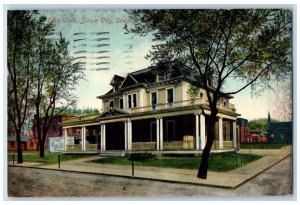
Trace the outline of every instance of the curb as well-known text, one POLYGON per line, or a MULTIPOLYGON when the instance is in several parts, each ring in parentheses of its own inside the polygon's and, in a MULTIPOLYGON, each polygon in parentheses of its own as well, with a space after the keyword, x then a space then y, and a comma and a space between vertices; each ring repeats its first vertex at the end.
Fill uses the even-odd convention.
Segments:
POLYGON ((37 169, 54 171, 58 171, 75 173, 86 174, 99 175, 103 176, 116 177, 131 179, 144 180, 152 181, 165 182, 171 183, 182 184, 194 185, 210 187, 217 188, 230 189, 234 189, 234 187, 232 186, 226 186, 210 184, 197 183, 181 181, 176 181, 164 179, 148 178, 132 176, 121 175, 111 174, 101 173, 91 172, 77 171, 73 170, 55 169, 38 167, 28 166, 10 165, 7 166, 12 167, 26 168, 37 169))

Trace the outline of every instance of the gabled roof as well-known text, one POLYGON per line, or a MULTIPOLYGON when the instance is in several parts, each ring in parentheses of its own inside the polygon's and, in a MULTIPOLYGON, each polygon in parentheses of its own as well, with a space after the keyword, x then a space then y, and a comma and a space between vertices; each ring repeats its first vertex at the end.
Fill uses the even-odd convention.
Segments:
POLYGON ((110 82, 110 85, 115 85, 123 82, 124 81, 124 77, 122 77, 118 75, 115 74, 110 82))
POLYGON ((131 85, 140 83, 129 73, 128 73, 126 77, 122 83, 120 87, 120 88, 131 85))
POLYGON ((116 108, 110 108, 110 109, 103 113, 99 116, 100 118, 103 117, 117 116, 120 115, 128 115, 129 113, 124 110, 116 108))

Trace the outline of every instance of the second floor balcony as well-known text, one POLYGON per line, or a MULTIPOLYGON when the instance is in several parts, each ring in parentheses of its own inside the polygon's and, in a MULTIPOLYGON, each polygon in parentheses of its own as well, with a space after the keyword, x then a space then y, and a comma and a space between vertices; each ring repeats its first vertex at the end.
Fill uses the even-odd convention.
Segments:
MULTIPOLYGON (((175 102, 160 104, 153 104, 150 106, 138 107, 127 109, 125 110, 129 113, 133 113, 132 114, 136 113, 154 111, 152 112, 163 110, 174 109, 178 108, 182 108, 192 106, 197 106, 204 105, 209 106, 209 104, 208 100, 200 99, 196 99, 194 100, 190 100, 175 102)), ((234 112, 237 110, 234 108, 234 104, 230 103, 228 103, 225 105, 222 103, 218 103, 218 108, 229 112, 234 112)))

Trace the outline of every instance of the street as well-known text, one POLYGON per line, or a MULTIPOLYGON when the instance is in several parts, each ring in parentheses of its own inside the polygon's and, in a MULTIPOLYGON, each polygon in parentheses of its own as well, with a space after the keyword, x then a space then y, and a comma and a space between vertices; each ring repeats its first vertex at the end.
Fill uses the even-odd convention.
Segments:
POLYGON ((102 176, 104 175, 78 173, 63 171, 37 169, 22 167, 8 167, 8 196, 11 197, 132 197, 136 196, 145 197, 155 197, 153 196, 170 197, 197 196, 250 196, 273 195, 292 195, 292 157, 290 156, 241 186, 234 190, 209 187, 205 186, 183 184, 163 182, 147 180, 132 179, 120 177, 102 176))

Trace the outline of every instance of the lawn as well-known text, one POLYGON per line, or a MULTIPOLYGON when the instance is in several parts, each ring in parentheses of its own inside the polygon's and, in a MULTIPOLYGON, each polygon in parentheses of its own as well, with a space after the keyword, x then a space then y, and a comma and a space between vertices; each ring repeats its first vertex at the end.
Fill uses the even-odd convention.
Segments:
MULTIPOLYGON (((209 170, 214 171, 227 171, 235 169, 255 160, 261 158, 261 156, 246 154, 230 153, 220 153, 216 154, 211 154, 209 166, 209 170)), ((156 157, 143 161, 135 161, 134 164, 136 166, 150 166, 166 168, 170 168, 193 169, 198 169, 200 163, 201 157, 181 157, 175 156, 177 157, 156 157)), ((129 155, 124 157, 109 157, 91 161, 91 162, 96 163, 108 164, 127 165, 131 165, 132 162, 129 159, 129 155)))
MULTIPOLYGON (((60 155, 60 161, 65 161, 77 159, 95 155, 96 154, 79 153, 81 154, 71 154, 53 153, 45 152, 45 156, 44 158, 40 158, 39 156, 39 152, 35 151, 36 152, 30 152, 30 154, 23 154, 23 161, 26 162, 32 162, 48 164, 53 164, 58 163, 58 155, 60 155)), ((13 154, 14 154, 14 160, 16 164, 17 158, 17 153, 8 153, 8 161, 13 161, 13 154)))
POLYGON ((281 149, 283 147, 289 145, 287 144, 278 144, 262 143, 241 143, 240 145, 240 149, 281 149))

